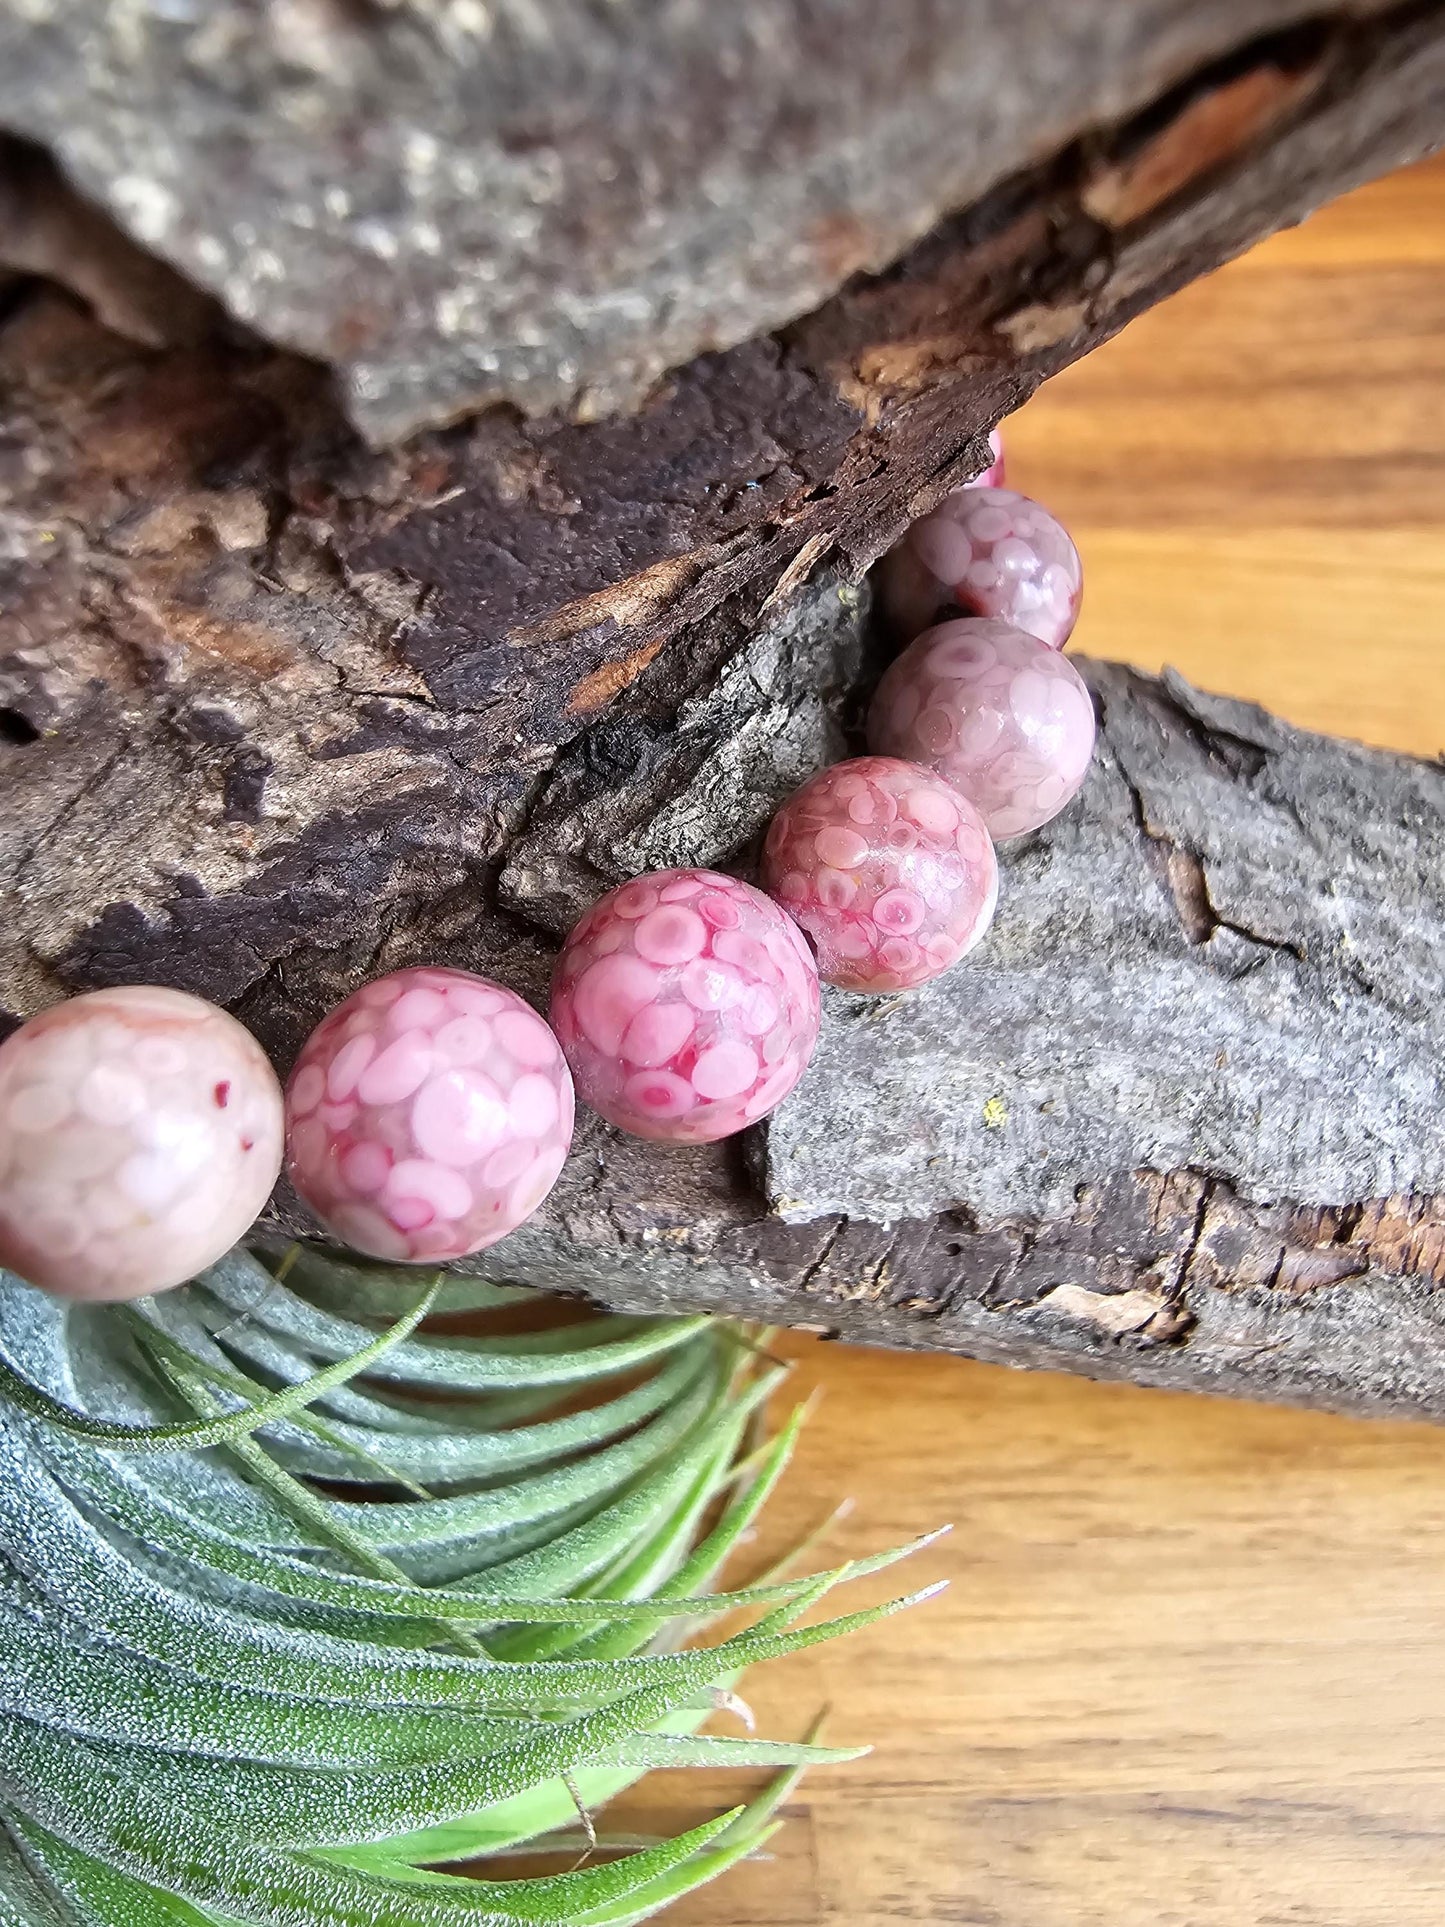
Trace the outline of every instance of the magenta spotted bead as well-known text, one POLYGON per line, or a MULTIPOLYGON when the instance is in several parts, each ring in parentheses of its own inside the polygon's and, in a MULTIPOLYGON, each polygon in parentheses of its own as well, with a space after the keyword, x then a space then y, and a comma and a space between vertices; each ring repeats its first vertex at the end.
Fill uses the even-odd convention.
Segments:
POLYGON ((1073 663, 1037 638, 1000 621, 974 619, 945 622, 919 636, 891 665, 881 680, 868 719, 868 746, 878 753, 922 763, 942 776, 975 806, 996 841, 1038 828, 1058 813, 1080 789, 1091 762, 1096 722, 1089 692, 1073 663))
POLYGON ((547 1196, 562 1169, 572 1137, 574 1106, 571 1080, 556 1039, 546 1023, 516 994, 484 978, 447 967, 414 967, 389 974, 364 986, 325 1017, 304 1046, 287 1085, 288 1171, 297 1193, 336 1238, 361 1253, 387 1261, 423 1263, 458 1259, 492 1245, 527 1219, 547 1196))
POLYGON ((1008 622, 1060 650, 1076 624, 1082 593, 1082 568, 1078 552, 1066 530, 1046 509, 1024 496, 1002 488, 973 486, 949 494, 934 511, 914 524, 883 564, 880 593, 886 614, 901 642, 910 640, 952 608, 1008 622))
POLYGON ((640 877, 603 897, 570 933, 558 962, 550 1014, 583 1099, 610 1122, 633 1134, 660 1141, 703 1142, 731 1135, 767 1115, 798 1083, 816 1044, 820 1012, 818 971, 797 927, 769 898, 745 883, 707 870, 669 870, 640 877))
POLYGON ((213 1263, 248 1231, 267 1201, 280 1170, 283 1134, 281 1090, 268 1059, 250 1034, 225 1012, 189 994, 161 987, 126 986, 81 995, 34 1018, 0 1046, 0 1264, 58 1295, 89 1300, 127 1300, 176 1286, 213 1263))
POLYGON ((849 990, 879 992, 914 988, 947 970, 977 943, 993 918, 999 876, 992 842, 979 812, 944 779, 919 765, 886 756, 869 756, 834 765, 811 779, 780 809, 768 832, 763 863, 763 884, 811 937, 823 981, 849 990))

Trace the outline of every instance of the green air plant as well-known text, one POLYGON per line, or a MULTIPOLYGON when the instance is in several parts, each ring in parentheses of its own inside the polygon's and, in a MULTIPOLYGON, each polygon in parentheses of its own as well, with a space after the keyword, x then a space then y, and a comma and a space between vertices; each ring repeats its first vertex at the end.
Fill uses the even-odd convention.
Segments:
POLYGON ((778 1803, 804 1766, 856 1757, 848 1751, 701 1732, 746 1667, 866 1624, 907 1601, 819 1621, 806 1616, 837 1583, 891 1564, 898 1552, 801 1579, 770 1572, 745 1590, 719 1590, 721 1571, 780 1477, 797 1432, 798 1414, 769 1442, 760 1416, 782 1373, 725 1322, 612 1317, 520 1324, 529 1293, 479 1282, 368 1268, 307 1251, 276 1267, 238 1250, 185 1290, 129 1307, 65 1307, 0 1272, 0 1927, 616 1927, 644 1919, 754 1851, 770 1836, 778 1803), (679 1837, 639 1846, 597 1831, 592 1813, 651 1768, 697 1764, 776 1768, 767 1794, 679 1837), (488 1877, 489 1859, 557 1849, 569 1870, 538 1877, 488 1877), (430 1313, 469 1314, 440 1333, 416 1329, 430 1313))

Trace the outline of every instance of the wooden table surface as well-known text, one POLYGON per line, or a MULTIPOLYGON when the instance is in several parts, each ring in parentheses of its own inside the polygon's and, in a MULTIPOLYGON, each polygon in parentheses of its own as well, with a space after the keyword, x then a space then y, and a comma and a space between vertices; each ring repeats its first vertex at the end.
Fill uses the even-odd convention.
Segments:
MULTIPOLYGON (((827 1541, 831 1559, 953 1521, 955 1534, 906 1568, 910 1584, 948 1578, 949 1591, 906 1617, 756 1675, 749 1688, 765 1732, 795 1733, 831 1702, 830 1739, 874 1742, 871 1758, 806 1780, 770 1862, 748 1865, 669 1916, 680 1927, 865 1927, 894 1921, 1044 1927, 1437 1927, 1445 1915, 1445 1431, 1232 1404, 790 1340, 797 1389, 823 1398, 763 1537, 775 1545, 845 1495, 854 1509, 827 1541)), ((1261 699, 1298 722, 1434 755, 1445 743, 1445 167, 1436 163, 1369 188, 1177 298, 1047 389, 1008 426, 1011 478, 1057 510, 1081 543, 1088 586, 1079 647, 1155 667, 1168 661, 1208 687, 1261 699)), ((632 1800, 633 1816, 676 1825, 737 1796, 739 1785, 680 1774, 655 1777, 632 1800)))

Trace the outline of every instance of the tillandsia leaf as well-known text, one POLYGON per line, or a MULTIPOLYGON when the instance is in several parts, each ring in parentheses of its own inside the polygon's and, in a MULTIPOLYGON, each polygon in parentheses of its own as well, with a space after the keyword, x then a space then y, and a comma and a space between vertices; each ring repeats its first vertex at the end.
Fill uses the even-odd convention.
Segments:
MULTIPOLYGON (((590 1450, 662 1411, 703 1367, 696 1344, 674 1348, 661 1367, 630 1390, 599 1405, 530 1425, 499 1424, 490 1430, 448 1431, 432 1417, 427 1432, 417 1437, 396 1429, 396 1410, 353 1395, 356 1410, 366 1414, 366 1423, 350 1419, 321 1420, 313 1410, 291 1415, 291 1426, 311 1435, 301 1441, 304 1460, 269 1427, 264 1437, 289 1469, 334 1481, 359 1480, 375 1485, 379 1476, 404 1486, 421 1479, 430 1487, 486 1478, 494 1480, 590 1450)), ((209 1385, 254 1403, 272 1389, 232 1367, 219 1343, 205 1355, 216 1361, 205 1374, 209 1385)), ((315 1369, 301 1346, 288 1346, 283 1352, 260 1344, 252 1354, 261 1366, 300 1383, 315 1369)), ((164 1297, 147 1316, 175 1318, 181 1309, 164 1297)), ((151 1337, 170 1349, 178 1341, 167 1325, 151 1337)), ((200 1318, 186 1320, 191 1331, 206 1334, 200 1318)), ((413 1486, 414 1495, 427 1500, 436 1494, 413 1486)), ((555 1392, 548 1388, 537 1395, 555 1403, 555 1392)), ((230 1349, 238 1344, 234 1332, 222 1342, 230 1349)), ((204 1362, 192 1344, 191 1363, 204 1362)))
MULTIPOLYGON (((354 1866, 384 1867, 407 1863, 430 1866, 476 1860, 500 1853, 513 1853, 527 1843, 551 1839, 576 1821, 579 1808, 589 1816, 646 1775, 646 1766, 630 1761, 620 1765, 580 1767, 566 1779, 549 1780, 475 1814, 408 1834, 389 1836, 384 1842, 317 1851, 354 1866)), ((706 1708, 690 1707, 658 1723, 655 1732, 683 1736, 695 1733, 707 1716, 706 1708)))
MULTIPOLYGON (((316 1369, 315 1322, 323 1309, 344 1310, 353 1324, 376 1315, 386 1324, 412 1299, 401 1271, 391 1272, 383 1309, 371 1310, 359 1296, 348 1304, 331 1301, 315 1302, 315 1285, 283 1292, 277 1280, 252 1255, 237 1249, 212 1268, 183 1295, 197 1317, 205 1322, 218 1346, 240 1355, 261 1337, 295 1360, 295 1376, 308 1376, 316 1369)), ((432 1388, 422 1399, 373 1385, 363 1391, 350 1384, 327 1391, 317 1403, 320 1408, 394 1434, 438 1435, 450 1431, 486 1435, 556 1406, 556 1391, 551 1385, 468 1393, 458 1398, 432 1388)), ((518 1288, 498 1295, 536 1307, 538 1294, 518 1288)), ((442 1285, 437 1311, 450 1309, 450 1288, 469 1281, 449 1278, 442 1285)), ((347 1266, 348 1292, 353 1294, 365 1274, 347 1266)), ((292 1282, 302 1272, 304 1261, 290 1275, 292 1282)), ((313 1262, 312 1280, 324 1275, 313 1262)), ((160 1303, 174 1303, 174 1293, 160 1303)))
MULTIPOLYGON (((321 1857, 357 1868, 369 1868, 397 1879, 411 1878, 419 1865, 430 1867, 519 1852, 519 1841, 532 1838, 542 1850, 578 1844, 562 1825, 567 1820, 566 1789, 559 1785, 538 1790, 536 1795, 489 1810, 486 1816, 391 1840, 380 1847, 321 1850, 321 1857)), ((752 1850, 765 1820, 811 1767, 848 1763, 866 1754, 868 1749, 836 1749, 799 1743, 720 1743, 714 1752, 705 1741, 684 1742, 642 1738, 630 1753, 627 1767, 614 1772, 593 1771, 577 1783, 589 1808, 593 1803, 591 1789, 598 1788, 598 1802, 612 1798, 653 1769, 699 1765, 726 1768, 785 1767, 754 1806, 740 1810, 729 1829, 714 1844, 720 1846, 735 1834, 744 1854, 752 1850)), ((620 1845, 643 1845, 652 1843, 629 1840, 620 1845)))
MULTIPOLYGON (((638 1668, 603 1654, 548 1662, 477 1664, 433 1654, 399 1652, 319 1633, 302 1635, 198 1599, 138 1571, 82 1517, 44 1474, 38 1476, 36 1494, 20 1493, 15 1458, 0 1435, 0 1545, 8 1542, 49 1603, 51 1617, 83 1628, 128 1652, 194 1676, 302 1699, 331 1699, 388 1712, 403 1707, 441 1711, 564 1712, 614 1699, 649 1676, 665 1677, 674 1664, 669 1654, 638 1668)), ((886 1555, 862 1568, 876 1571, 890 1556, 886 1555)), ((855 1577, 860 1568, 849 1566, 842 1576, 855 1577)))
POLYGON ((0 1393, 32 1419, 111 1448, 144 1451, 197 1450, 241 1436, 303 1407, 331 1384, 339 1384, 372 1368, 428 1315, 440 1286, 434 1283, 387 1332, 372 1336, 359 1349, 323 1369, 304 1385, 286 1387, 259 1403, 203 1421, 183 1421, 151 1428, 136 1428, 94 1418, 61 1404, 21 1375, 0 1354, 0 1393))
MULTIPOLYGON (((656 1587, 656 1598, 685 1597, 688 1593, 711 1584, 756 1519, 792 1457, 806 1409, 800 1406, 793 1412, 775 1441, 765 1452, 758 1470, 743 1485, 710 1532, 694 1542, 674 1570, 656 1587)), ((495 1648, 500 1657, 544 1657, 546 1640, 568 1640, 574 1658, 603 1659, 626 1657, 651 1635, 637 1626, 622 1624, 581 1634, 569 1628, 521 1636, 532 1642, 522 1651, 504 1641, 495 1648)), ((625 1583, 612 1590, 615 1597, 626 1597, 625 1583)), ((850 1567, 844 1577, 862 1576, 850 1567)))
MULTIPOLYGON (((382 1506, 330 1501, 326 1514, 360 1542, 383 1547, 392 1554, 445 1544, 449 1563, 454 1564, 457 1546, 500 1538, 511 1529, 558 1517, 574 1507, 592 1504, 619 1488, 669 1451, 716 1403, 720 1390, 715 1373, 701 1375, 648 1424, 563 1466, 530 1472, 497 1487, 414 1503, 382 1506)), ((169 1358, 158 1362, 189 1401, 198 1402, 207 1393, 203 1376, 169 1358)))
MULTIPOLYGON (((381 1380, 474 1393, 589 1383, 636 1368, 707 1329, 705 1318, 652 1319, 618 1316, 586 1324, 489 1338, 423 1335, 395 1348, 372 1369, 371 1376, 381 1380)), ((274 1329, 300 1335, 317 1358, 344 1359, 376 1336, 373 1330, 354 1320, 321 1310, 278 1283, 256 1311, 274 1329)), ((208 1272, 201 1282, 215 1281, 219 1296, 227 1297, 225 1281, 208 1272)))
POLYGON ((421 1888, 358 1872, 337 1861, 240 1843, 220 1828, 199 1833, 154 1790, 154 1782, 126 1772, 110 1752, 76 1741, 45 1751, 34 1746, 40 1730, 0 1717, 0 1795, 13 1798, 19 1817, 12 1822, 28 1838, 26 1822, 152 1886, 271 1927, 511 1927, 515 1921, 564 1927, 589 1907, 619 1901, 704 1848, 738 1817, 733 1813, 619 1863, 568 1875, 504 1882, 444 1878, 421 1888))
MULTIPOLYGON (((172 1802, 199 1823, 255 1845, 322 1846, 367 1841, 460 1818, 596 1759, 606 1760, 716 1680, 733 1675, 744 1665, 792 1652, 873 1623, 906 1601, 801 1629, 776 1630, 771 1621, 720 1646, 684 1654, 667 1678, 567 1721, 520 1722, 507 1744, 473 1759, 439 1758, 405 1767, 333 1772, 277 1767, 253 1758, 242 1763, 171 1754, 165 1762, 165 1780, 172 1802)), ((37 1726, 31 1743, 38 1749, 79 1743, 73 1735, 37 1726)), ((89 1749, 125 1770, 123 1750, 95 1741, 89 1749)))
MULTIPOLYGON (((313 1377, 310 1361, 298 1352, 293 1359, 297 1369, 276 1371, 268 1384, 237 1370, 195 1310, 205 1301, 203 1292, 178 1297, 174 1294, 131 1308, 138 1348, 155 1369, 155 1358, 181 1359, 200 1374, 211 1393, 221 1392, 253 1407, 281 1386, 307 1384, 313 1377)), ((256 1431, 283 1464, 317 1477, 348 1478, 370 1484, 395 1484, 422 1500, 435 1496, 431 1490, 416 1483, 387 1453, 391 1441, 376 1433, 370 1441, 308 1406, 256 1431)), ((223 1402, 216 1400, 215 1410, 225 1410, 223 1402)), ((332 1388, 332 1398, 346 1388, 332 1388)))
MULTIPOLYGON (((240 1246, 221 1262, 224 1266, 239 1261, 267 1272, 268 1277, 281 1271, 302 1296, 320 1307, 337 1311, 349 1317, 391 1322, 408 1301, 414 1285, 410 1268, 361 1259, 350 1259, 322 1246, 294 1244, 283 1254, 252 1252, 240 1246)), ((506 1310, 537 1303, 538 1295, 534 1288, 498 1283, 466 1275, 448 1274, 437 1309, 443 1315, 506 1310)))
MULTIPOLYGON (((332 1506, 286 1472, 248 1435, 225 1440, 224 1449, 238 1460, 253 1482, 277 1500, 280 1508, 313 1534, 322 1546, 339 1552, 360 1570, 381 1578, 405 1583, 409 1575, 383 1554, 351 1531, 332 1506)), ((167 1379, 199 1411, 206 1414, 215 1407, 200 1377, 183 1369, 173 1359, 161 1366, 167 1379)), ((439 1624, 437 1631, 463 1653, 478 1655, 483 1649, 466 1630, 439 1624)))
MULTIPOLYGON (((251 1436, 238 1436, 225 1441, 225 1450, 237 1459, 254 1483, 277 1501, 279 1507, 327 1549, 339 1552, 357 1568, 376 1577, 405 1583, 409 1576, 405 1570, 352 1530, 336 1508, 293 1477, 269 1456, 251 1436)), ((169 1383, 203 1415, 215 1407, 201 1375, 187 1369, 173 1356, 157 1362, 169 1383)), ((472 1636, 464 1630, 443 1625, 438 1630, 464 1653, 478 1654, 481 1650, 472 1636)))
MULTIPOLYGON (((800 1781, 806 1765, 800 1761, 781 1773, 738 1813, 704 1853, 698 1855, 683 1869, 677 1869, 633 1894, 624 1912, 615 1907, 600 1910, 586 1917, 591 1927, 629 1927, 629 1923, 641 1921, 684 1894, 722 1875, 738 1862, 757 1853, 778 1830, 773 1818, 800 1781)), ((806 1745, 817 1741, 824 1723, 820 1715, 805 1739, 806 1745)))
MULTIPOLYGON (((194 1582, 211 1573, 238 1580, 243 1587, 275 1594, 278 1602, 306 1601, 325 1613, 349 1611, 411 1622, 422 1616, 476 1627, 511 1622, 599 1627, 619 1622, 652 1625, 678 1617, 711 1616, 797 1599, 812 1581, 804 1579, 717 1594, 613 1601, 485 1590, 427 1589, 328 1572, 288 1556, 245 1547, 210 1525, 154 1505, 143 1487, 127 1483, 98 1459, 88 1467, 67 1466, 67 1482, 127 1533, 143 1543, 159 1545, 187 1562, 194 1582)), ((912 1546, 840 1568, 843 1578, 857 1577, 907 1555, 912 1546)), ((384 1637, 384 1623, 377 1624, 376 1638, 384 1637)))
POLYGON ((32 1865, 66 1912, 64 1917, 69 1927, 229 1927, 215 1913, 204 1912, 176 1896, 145 1886, 93 1857, 80 1852, 34 1825, 21 1822, 17 1830, 26 1843, 32 1865))
POLYGON ((187 1675, 87 1641, 80 1627, 68 1628, 70 1640, 56 1640, 56 1624, 0 1603, 0 1707, 76 1735, 103 1741, 124 1730, 128 1744, 208 1758, 334 1769, 393 1767, 445 1759, 461 1761, 499 1750, 516 1738, 517 1717, 342 1704, 248 1689, 187 1675))
MULTIPOLYGON (((631 1555, 638 1542, 651 1534, 656 1520, 669 1517, 687 1504, 689 1493, 701 1470, 734 1447, 746 1412, 728 1404, 715 1384, 712 1397, 693 1425, 646 1475, 633 1481, 621 1495, 582 1524, 558 1535, 554 1543, 488 1566, 480 1579, 489 1589, 505 1585, 521 1593, 545 1595, 558 1590, 572 1590, 589 1597, 595 1577, 631 1555)), ((766 1394, 765 1384, 749 1388, 741 1403, 766 1394)), ((646 1596, 653 1588, 639 1584, 631 1596, 646 1596)))
MULTIPOLYGON (((657 1766, 780 1767, 779 1788, 804 1768, 854 1759, 856 1750, 699 1731, 744 1668, 872 1623, 907 1600, 806 1625, 807 1610, 842 1581, 893 1563, 907 1548, 804 1578, 717 1592, 719 1573, 782 1473, 800 1420, 760 1447, 759 1416, 780 1377, 727 1325, 605 1318, 529 1332, 419 1333, 412 1275, 304 1254, 274 1270, 238 1252, 190 1289, 137 1311, 59 1311, 0 1274, 0 1350, 27 1396, 0 1391, 0 1927, 191 1927, 628 1927, 756 1849, 774 1824, 768 1798, 701 1828, 567 1873, 490 1882, 434 1869, 566 1840, 576 1821, 657 1766), (711 1617, 741 1610, 766 1616, 710 1646, 682 1648, 681 1635, 711 1617)), ((462 1284, 452 1300, 516 1314, 529 1295, 462 1284)))
MULTIPOLYGON (((679 1562, 698 1535, 703 1521, 729 1483, 736 1448, 745 1420, 742 1414, 695 1466, 689 1489, 680 1490, 674 1503, 653 1513, 659 1524, 647 1536, 628 1545, 579 1590, 588 1597, 619 1600, 641 1595, 664 1596, 679 1562)), ((579 1628, 523 1628, 495 1637, 492 1649, 496 1657, 516 1661, 540 1661, 555 1655, 573 1653, 590 1635, 579 1628)), ((633 1626, 624 1635, 624 1651, 632 1651, 658 1636, 656 1629, 633 1626)))
POLYGON ((778 1829, 768 1827, 751 1836, 726 1835, 727 1844, 715 1846, 709 1851, 697 1854, 686 1864, 639 1887, 625 1900, 577 1914, 569 1927, 628 1927, 649 1917, 676 1900, 723 1875, 742 1860, 756 1854, 778 1829))

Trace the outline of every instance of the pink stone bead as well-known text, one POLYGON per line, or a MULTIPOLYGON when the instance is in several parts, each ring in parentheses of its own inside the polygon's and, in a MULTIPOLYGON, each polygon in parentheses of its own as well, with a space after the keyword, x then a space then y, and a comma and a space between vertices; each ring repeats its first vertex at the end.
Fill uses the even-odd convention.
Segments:
POLYGON ((1037 638, 998 620, 967 619, 945 622, 919 636, 891 665, 881 680, 868 718, 868 742, 875 752, 924 764, 949 782, 976 806, 995 841, 1021 834, 1047 822, 1076 795, 1089 768, 1095 736, 1094 709, 1086 686, 1071 661, 1037 638))
POLYGON ((909 641, 950 607, 1008 622, 1061 650, 1076 624, 1082 593, 1082 569, 1078 552, 1066 530, 1047 510, 1023 495, 997 487, 971 486, 948 495, 933 512, 915 523, 883 564, 880 580, 881 603, 900 641, 909 641))
POLYGON ((570 933, 559 959, 550 1010, 553 1022, 584 1100, 608 1120, 633 1134, 660 1141, 706 1142, 730 1135, 764 1117, 796 1086, 816 1043, 820 1012, 817 968, 797 927, 768 897, 745 883, 707 870, 668 870, 640 877, 604 896, 570 933))
POLYGON ((945 971, 976 944, 991 922, 997 899, 998 871, 991 839, 979 812, 943 778, 917 764, 886 756, 869 756, 837 764, 810 779, 784 804, 769 829, 763 861, 763 884, 811 937, 822 980, 852 991, 892 991, 918 986, 945 971))
POLYGON ((77 1299, 122 1301, 175 1287, 212 1264, 247 1232, 267 1201, 280 1169, 283 1138, 282 1099, 275 1073, 256 1040, 227 1013, 191 995, 163 987, 111 988, 76 997, 35 1017, 0 1046, 0 1263, 44 1289, 77 1299))
POLYGON ((306 1041, 287 1085, 288 1171, 296 1191, 330 1232, 354 1250, 392 1262, 441 1262, 466 1256, 498 1242, 537 1210, 560 1174, 570 1145, 574 1115, 572 1082, 556 1038, 543 1020, 518 995, 480 976, 450 968, 413 966, 369 982, 331 1012, 306 1041))

